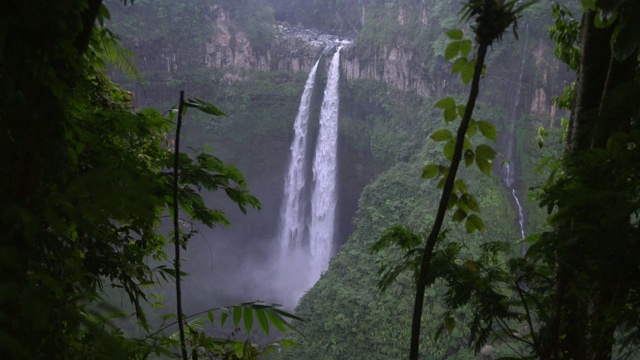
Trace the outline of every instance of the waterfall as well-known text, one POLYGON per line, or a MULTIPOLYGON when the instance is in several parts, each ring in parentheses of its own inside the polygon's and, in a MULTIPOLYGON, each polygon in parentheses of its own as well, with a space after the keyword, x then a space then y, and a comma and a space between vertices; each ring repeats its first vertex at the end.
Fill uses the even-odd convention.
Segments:
POLYGON ((314 88, 316 72, 319 63, 319 59, 315 64, 308 76, 301 99, 298 112, 294 124, 294 137, 291 144, 290 151, 290 161, 287 174, 285 178, 283 201, 281 206, 279 235, 280 243, 284 251, 295 247, 299 247, 302 243, 305 224, 305 218, 304 213, 305 205, 303 200, 306 181, 305 177, 306 167, 305 161, 307 157, 307 134, 311 96, 314 88))
MULTIPOLYGON (((521 238, 525 239, 525 212, 515 188, 515 166, 516 150, 515 148, 516 134, 515 124, 521 114, 520 107, 521 96, 523 84, 523 77, 526 61, 525 53, 527 48, 528 32, 528 23, 526 29, 522 55, 521 65, 515 94, 515 98, 509 113, 509 118, 510 122, 504 151, 506 159, 508 160, 502 170, 502 180, 511 193, 518 210, 518 222, 521 238)), ((526 244, 522 244, 521 255, 525 256, 527 249, 526 244)))
POLYGON ((337 200, 336 185, 337 159, 338 118, 339 98, 339 77, 340 45, 333 56, 328 73, 327 83, 321 108, 319 130, 313 166, 313 173, 314 185, 311 198, 311 219, 309 232, 310 236, 309 244, 311 257, 310 262, 311 266, 309 280, 311 286, 318 280, 322 272, 326 270, 331 254, 335 228, 335 213, 337 200))

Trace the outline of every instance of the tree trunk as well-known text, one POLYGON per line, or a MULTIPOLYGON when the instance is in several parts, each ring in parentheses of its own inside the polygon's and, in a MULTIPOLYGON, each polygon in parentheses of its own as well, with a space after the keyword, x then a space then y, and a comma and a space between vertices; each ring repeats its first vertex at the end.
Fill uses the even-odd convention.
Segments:
MULTIPOLYGON (((631 126, 632 114, 616 109, 620 116, 610 116, 611 108, 607 107, 615 90, 634 79, 637 56, 636 52, 625 62, 618 62, 613 58, 610 43, 615 24, 607 28, 598 28, 595 24, 596 11, 586 11, 583 16, 580 41, 582 48, 574 101, 568 132, 566 148, 565 169, 568 186, 579 186, 587 200, 581 205, 573 200, 565 207, 560 203, 560 210, 570 211, 568 216, 556 224, 555 239, 557 246, 555 254, 556 268, 556 279, 553 310, 541 333, 542 343, 537 353, 542 359, 611 359, 614 340, 614 333, 629 292, 629 284, 623 271, 616 272, 615 258, 608 253, 613 242, 626 240, 631 235, 624 232, 629 226, 630 214, 613 208, 630 201, 620 196, 630 191, 622 186, 622 192, 613 181, 602 177, 607 171, 596 174, 590 170, 597 166, 615 172, 615 167, 610 164, 593 164, 593 150, 604 151, 610 138, 615 132, 627 129, 631 126)), ((571 194, 575 189, 563 188, 571 194)))

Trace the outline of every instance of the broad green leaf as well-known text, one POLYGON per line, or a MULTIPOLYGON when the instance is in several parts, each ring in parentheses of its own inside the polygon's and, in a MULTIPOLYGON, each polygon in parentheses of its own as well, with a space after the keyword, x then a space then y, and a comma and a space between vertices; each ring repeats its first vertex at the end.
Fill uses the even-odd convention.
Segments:
POLYGON ((487 175, 490 175, 492 164, 491 160, 490 160, 476 156, 476 163, 478 167, 481 171, 482 172, 487 175))
POLYGON ((424 167, 423 170, 421 177, 425 179, 430 179, 435 177, 440 173, 439 166, 434 164, 429 164, 424 167))
POLYGON ((469 54, 470 53, 472 48, 472 44, 471 40, 467 40, 469 39, 460 41, 460 46, 459 46, 462 56, 466 58, 469 54))
POLYGON ((471 210, 476 212, 480 212, 480 208, 478 203, 474 196, 468 193, 466 193, 461 196, 461 201, 464 202, 467 207, 471 210))
POLYGON ((238 327, 238 326, 240 323, 242 316, 242 307, 238 306, 235 306, 233 310, 233 319, 234 327, 238 327))
POLYGON ((611 46, 615 59, 621 62, 625 60, 633 54, 640 40, 637 35, 640 31, 640 21, 636 18, 631 21, 628 21, 628 16, 624 21, 616 26, 610 40, 611 46))
POLYGON ((479 157, 490 160, 494 159, 496 157, 496 153, 494 149, 487 145, 483 144, 477 146, 475 152, 476 152, 476 156, 479 157))
POLYGON ((446 129, 442 129, 433 133, 430 137, 432 139, 436 141, 445 141, 450 139, 453 137, 451 131, 446 129))
POLYGON ((458 29, 454 29, 447 31, 446 34, 450 39, 455 40, 460 40, 463 38, 463 34, 462 30, 458 29))
POLYGON ((452 220, 453 219, 454 222, 460 222, 466 218, 467 216, 467 214, 463 209, 459 208, 454 212, 452 220))
POLYGON ((444 111, 444 118, 445 122, 449 122, 454 121, 457 117, 457 112, 455 107, 449 107, 451 108, 446 108, 444 111))
POLYGON ((435 105, 437 107, 443 109, 451 108, 456 106, 456 104, 455 100, 451 97, 445 97, 436 102, 435 105))
POLYGON ((465 222, 465 228, 467 233, 472 233, 477 230, 475 226, 471 220, 470 222, 470 218, 467 218, 465 222))
POLYGON ((457 109, 458 114, 461 118, 465 116, 464 115, 466 110, 466 106, 464 105, 459 105, 458 104, 457 109))
POLYGON ((476 123, 481 133, 487 138, 491 140, 496 141, 497 137, 497 132, 495 127, 492 123, 485 121, 476 121, 476 123))
POLYGON ((215 320, 214 316, 213 311, 209 311, 208 314, 208 318, 212 325, 214 324, 214 318, 215 320))
POLYGON ((475 229, 479 231, 484 232, 486 231, 486 227, 483 221, 479 216, 475 214, 468 215, 467 222, 472 222, 475 229))
POLYGON ((453 208, 457 203, 459 198, 458 197, 456 194, 452 193, 450 196, 447 206, 447 210, 449 210, 453 208))
POLYGON ((464 158, 465 166, 468 167, 472 165, 474 161, 475 157, 475 155, 472 150, 466 150, 464 153, 464 158))
POLYGON ((444 156, 448 159, 447 160, 451 161, 453 157, 455 149, 455 143, 456 143, 455 139, 450 139, 445 145, 443 151, 444 156))
POLYGON ((252 329, 253 323, 253 310, 249 307, 244 307, 243 310, 244 314, 243 315, 245 330, 248 333, 250 333, 252 329))
MULTIPOLYGON (((474 119, 472 118, 471 118, 468 125, 467 132, 467 136, 470 138, 474 138, 472 137, 476 134, 477 126, 477 125, 474 119)), ((460 112, 460 109, 459 110, 460 112)))
POLYGON ((454 188, 458 190, 461 193, 467 193, 468 189, 467 191, 466 183, 461 179, 456 179, 454 183, 454 188))
POLYGON ((255 314, 259 325, 263 332, 267 335, 269 335, 269 322, 265 313, 265 310, 261 309, 255 309, 255 314))
POLYGON ((465 136, 463 143, 463 151, 466 150, 470 150, 472 149, 472 145, 468 137, 469 136, 465 136))
POLYGON ((464 84, 466 85, 473 79, 475 64, 475 59, 469 62, 468 62, 464 68, 461 73, 461 78, 464 84))
POLYGON ((462 71, 465 67, 468 62, 468 59, 465 57, 459 57, 454 63, 452 67, 452 74, 455 74, 462 71))
POLYGON ((460 41, 455 41, 448 44, 445 49, 445 53, 444 55, 446 60, 450 60, 454 58, 460 51, 460 41))

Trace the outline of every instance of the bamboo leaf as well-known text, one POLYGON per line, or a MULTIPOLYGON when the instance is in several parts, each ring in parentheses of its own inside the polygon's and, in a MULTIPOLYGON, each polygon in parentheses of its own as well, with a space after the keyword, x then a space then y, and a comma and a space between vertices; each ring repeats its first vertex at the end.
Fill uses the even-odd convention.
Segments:
POLYGON ((286 332, 284 321, 280 316, 270 311, 267 311, 266 314, 271 323, 275 327, 281 332, 286 332))
POLYGON ((227 308, 222 308, 221 311, 221 324, 224 325, 229 315, 229 309, 227 308))
POLYGON ((243 316, 245 329, 247 333, 250 333, 252 329, 253 323, 253 312, 252 308, 247 306, 248 307, 243 307, 243 312, 244 312, 243 316))
POLYGON ((261 309, 255 309, 255 314, 259 325, 263 332, 267 335, 269 335, 269 322, 265 313, 265 310, 261 309))
POLYGON ((218 116, 228 116, 215 106, 203 100, 196 97, 197 98, 191 99, 187 99, 184 103, 185 107, 195 108, 201 111, 211 115, 218 116))
POLYGON ((242 316, 242 307, 238 306, 235 306, 233 310, 233 319, 234 327, 238 327, 238 326, 240 323, 242 316))

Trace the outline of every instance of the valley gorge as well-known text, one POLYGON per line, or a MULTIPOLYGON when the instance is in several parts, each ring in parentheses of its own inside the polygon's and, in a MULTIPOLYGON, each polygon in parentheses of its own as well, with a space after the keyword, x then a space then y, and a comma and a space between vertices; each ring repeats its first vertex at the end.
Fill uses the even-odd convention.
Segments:
MULTIPOLYGON (((135 54, 143 82, 118 79, 134 93, 134 107, 154 106, 167 109, 175 103, 178 88, 215 104, 229 116, 217 119, 195 114, 184 127, 189 147, 205 145, 224 160, 235 164, 246 175, 251 191, 262 201, 263 210, 243 216, 220 202, 221 196, 207 196, 208 203, 229 212, 232 228, 203 231, 188 254, 186 290, 194 296, 185 305, 194 312, 212 302, 226 304, 255 298, 281 303, 303 317, 301 346, 284 352, 283 359, 400 359, 407 348, 412 286, 410 274, 405 274, 383 294, 377 288, 378 263, 400 256, 396 253, 371 255, 368 248, 391 226, 401 224, 423 230, 435 213, 436 182, 419 178, 425 163, 442 160, 438 144, 428 138, 433 131, 445 126, 440 111, 432 105, 443 96, 461 97, 466 90, 444 57, 446 30, 468 26, 457 22, 457 5, 444 1, 312 1, 303 8, 291 0, 255 1, 253 11, 244 11, 230 1, 198 0, 198 9, 178 23, 153 27, 162 20, 149 15, 137 25, 126 10, 112 3, 113 29, 135 54), (315 194, 307 178, 307 185, 291 171, 296 151, 306 177, 315 177, 312 163, 321 143, 324 89, 331 87, 332 57, 340 50, 334 84, 341 91, 332 111, 339 112, 335 149, 335 202, 321 218, 336 217, 329 245, 309 284, 299 285, 300 268, 308 265, 308 258, 279 258, 275 255, 291 244, 301 243, 304 231, 315 233, 313 219, 304 216, 331 191, 315 194), (298 116, 307 111, 305 141, 299 140, 298 116), (288 193, 288 188, 298 188, 299 194, 288 193), (289 218, 299 225, 286 224, 289 218)), ((542 180, 533 170, 536 129, 557 127, 563 114, 552 101, 573 78, 553 56, 553 46, 545 32, 552 19, 539 15, 548 4, 542 2, 526 12, 520 22, 520 40, 508 36, 491 50, 476 119, 491 121, 498 129, 499 142, 492 144, 498 153, 492 177, 483 177, 467 168, 460 174, 479 201, 488 233, 471 235, 455 230, 459 224, 449 223, 451 241, 461 241, 472 253, 485 239, 511 239, 515 244, 529 232, 543 226, 542 214, 526 197, 528 187, 539 185, 542 180)), ((482 357, 465 348, 468 329, 457 327, 436 343, 431 336, 437 332, 436 321, 425 323, 424 354, 433 359, 482 357)), ((438 282, 426 292, 431 306, 424 316, 439 320, 443 310, 438 298, 445 288, 438 282)), ((494 345, 487 358, 510 353, 507 348, 494 345)))

